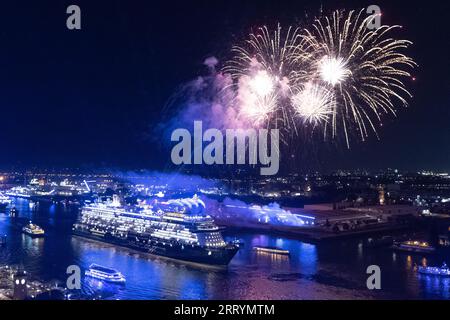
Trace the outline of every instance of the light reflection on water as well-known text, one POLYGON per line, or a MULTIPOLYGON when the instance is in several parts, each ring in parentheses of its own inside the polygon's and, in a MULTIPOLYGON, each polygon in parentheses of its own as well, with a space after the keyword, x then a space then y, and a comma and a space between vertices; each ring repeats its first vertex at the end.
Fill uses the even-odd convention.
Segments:
POLYGON ((70 228, 78 212, 70 207, 54 204, 37 203, 31 206, 27 200, 16 199, 14 204, 19 211, 20 218, 12 219, 6 214, 0 212, 0 234, 8 234, 8 246, 0 251, 0 264, 15 264, 22 263, 27 270, 36 277, 48 281, 55 279, 65 282, 67 265, 78 264, 83 271, 92 263, 111 267, 123 273, 128 280, 124 286, 103 283, 91 278, 83 278, 83 295, 104 299, 317 299, 430 298, 449 299, 450 279, 419 275, 414 270, 414 265, 440 265, 443 257, 421 257, 392 252, 388 249, 370 250, 363 247, 360 240, 333 241, 316 245, 277 236, 236 232, 227 234, 228 240, 241 239, 245 243, 226 270, 215 270, 174 262, 102 243, 70 236, 70 228), (366 289, 366 267, 372 264, 380 265, 382 272, 382 291, 375 292, 366 289), (21 233, 21 226, 31 220, 46 229, 46 237, 42 239, 33 239, 21 233), (253 251, 253 246, 276 246, 290 251, 290 256, 277 255, 253 251))

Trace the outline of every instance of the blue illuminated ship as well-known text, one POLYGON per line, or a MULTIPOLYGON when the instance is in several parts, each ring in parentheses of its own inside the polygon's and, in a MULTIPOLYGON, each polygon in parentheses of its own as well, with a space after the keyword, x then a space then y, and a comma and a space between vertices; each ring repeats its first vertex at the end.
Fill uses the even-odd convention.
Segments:
POLYGON ((88 270, 86 270, 85 275, 93 278, 107 282, 121 284, 125 283, 126 281, 125 277, 119 272, 113 269, 105 267, 95 264, 91 264, 88 270))
POLYGON ((433 275, 439 276, 450 277, 450 268, 444 263, 441 268, 437 267, 427 267, 419 266, 418 268, 418 272, 422 274, 433 275))
POLYGON ((155 201, 150 204, 144 202, 132 207, 122 206, 116 197, 111 203, 96 203, 84 206, 81 211, 80 217, 73 227, 73 234, 127 247, 152 254, 174 259, 210 265, 226 266, 237 252, 238 247, 232 244, 228 244, 224 241, 219 228, 205 211, 205 203, 197 197, 182 199, 173 199, 165 201, 155 201))

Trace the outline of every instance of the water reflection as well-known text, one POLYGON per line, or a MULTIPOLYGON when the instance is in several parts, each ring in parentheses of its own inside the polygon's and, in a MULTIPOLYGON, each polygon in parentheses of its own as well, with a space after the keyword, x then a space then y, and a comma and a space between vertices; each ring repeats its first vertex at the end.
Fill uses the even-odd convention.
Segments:
POLYGON ((71 236, 70 229, 78 213, 78 208, 50 203, 36 203, 31 206, 28 200, 16 199, 14 204, 19 211, 19 218, 13 219, 6 213, 0 213, 0 234, 8 234, 8 245, 0 251, 0 264, 23 263, 26 269, 42 280, 57 279, 65 283, 67 265, 76 264, 84 271, 90 264, 95 263, 119 270, 128 279, 125 286, 106 284, 91 278, 83 278, 82 295, 75 293, 73 297, 112 299, 320 299, 405 298, 449 298, 450 279, 417 275, 413 265, 437 265, 442 263, 442 257, 424 257, 392 252, 388 249, 374 250, 364 249, 358 240, 335 241, 330 243, 312 244, 277 236, 239 232, 230 232, 225 235, 227 240, 241 239, 245 243, 226 270, 196 267, 192 265, 175 262, 102 243, 71 236), (374 293, 365 287, 366 269, 369 264, 378 264, 383 271, 383 292, 374 293), (34 239, 21 233, 21 226, 30 220, 46 229, 46 237, 34 239), (274 246, 290 251, 290 256, 253 251, 253 246, 274 246))

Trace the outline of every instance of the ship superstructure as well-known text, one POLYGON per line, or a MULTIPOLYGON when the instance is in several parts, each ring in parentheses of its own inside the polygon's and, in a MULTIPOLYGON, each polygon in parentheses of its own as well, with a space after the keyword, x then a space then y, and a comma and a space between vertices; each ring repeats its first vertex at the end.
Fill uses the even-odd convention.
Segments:
POLYGON ((227 265, 237 251, 238 247, 226 243, 223 239, 219 228, 205 211, 205 204, 195 195, 193 198, 156 201, 150 204, 144 203, 130 207, 120 205, 116 198, 110 203, 95 203, 83 207, 78 221, 73 227, 74 234, 96 239, 129 247, 150 253, 176 259, 215 265, 227 265))

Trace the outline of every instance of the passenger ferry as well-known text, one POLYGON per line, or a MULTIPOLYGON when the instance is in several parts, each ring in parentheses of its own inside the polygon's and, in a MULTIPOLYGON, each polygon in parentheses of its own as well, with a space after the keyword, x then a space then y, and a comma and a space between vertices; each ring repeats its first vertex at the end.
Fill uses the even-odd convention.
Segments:
POLYGON ((450 276, 450 268, 445 264, 447 263, 443 263, 443 264, 440 268, 438 267, 427 267, 419 266, 418 268, 418 272, 422 274, 431 275, 441 276, 445 277, 450 276))
POLYGON ((45 235, 45 231, 40 227, 38 225, 32 224, 31 222, 22 228, 22 232, 33 237, 42 237, 45 235))
POLYGON ((436 249, 427 242, 421 241, 413 241, 409 240, 411 241, 406 241, 398 243, 396 243, 392 246, 395 250, 411 252, 416 253, 431 253, 435 252, 436 249))
POLYGON ((288 255, 291 253, 287 250, 286 250, 276 247, 258 246, 254 246, 253 249, 254 250, 258 252, 263 252, 267 253, 284 255, 288 255))
POLYGON ((86 276, 101 280, 106 282, 122 284, 126 282, 125 278, 121 273, 114 269, 105 267, 95 264, 91 264, 88 270, 86 270, 85 274, 86 276))
POLYGON ((180 260, 204 264, 223 266, 227 265, 239 249, 236 245, 225 243, 219 228, 205 211, 205 203, 197 197, 183 199, 155 200, 151 203, 142 202, 138 205, 132 206, 123 206, 116 195, 112 202, 88 204, 82 208, 78 221, 73 225, 73 234, 131 248, 152 254, 180 260))

